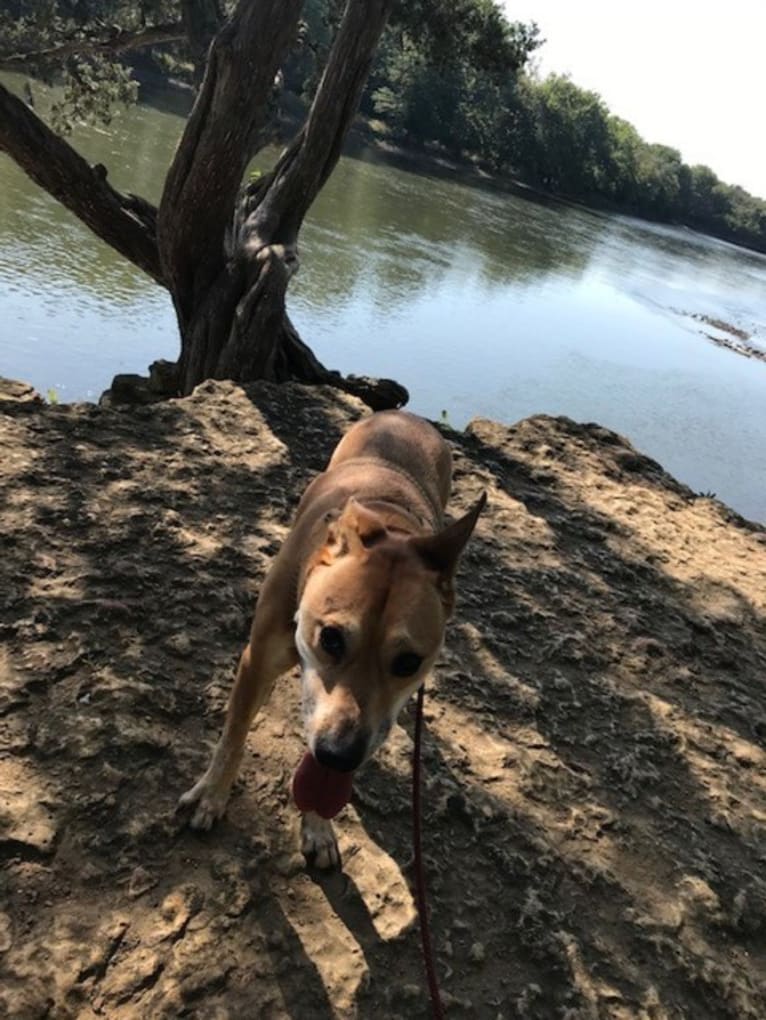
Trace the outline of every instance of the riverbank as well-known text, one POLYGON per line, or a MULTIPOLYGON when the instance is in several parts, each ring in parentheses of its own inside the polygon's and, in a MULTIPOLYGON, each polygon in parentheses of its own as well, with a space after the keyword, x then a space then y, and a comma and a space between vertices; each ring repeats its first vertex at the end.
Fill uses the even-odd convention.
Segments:
MULTIPOLYGON (((585 198, 549 190, 508 173, 498 171, 482 160, 443 151, 436 145, 418 145, 410 141, 395 138, 381 121, 371 120, 359 115, 344 145, 344 154, 352 156, 374 150, 381 159, 398 168, 520 197, 546 205, 569 207, 598 216, 608 217, 617 215, 643 223, 680 228, 758 255, 766 255, 766 248, 734 238, 731 234, 714 232, 681 220, 661 219, 609 200, 603 196, 592 195, 585 198)), ((302 121, 299 116, 289 116, 284 123, 296 131, 302 121)))
MULTIPOLYGON (((409 760, 412 721, 407 717, 359 781, 352 804, 339 819, 344 876, 308 876, 299 857, 288 783, 302 748, 296 682, 284 677, 250 738, 241 778, 225 822, 210 836, 193 835, 174 814, 176 797, 198 773, 214 740, 259 583, 286 530, 301 490, 362 406, 333 390, 207 383, 186 400, 123 410, 87 404, 47 406, 21 386, 0 395, 0 602, 0 805, 2 1008, 6 1016, 121 1017, 233 1016, 390 1019, 428 1016, 410 885, 409 760)), ((449 1017, 756 1020, 766 1013, 766 886, 761 875, 766 819, 766 531, 680 484, 618 435, 598 426, 538 415, 508 428, 479 418, 463 433, 446 431, 455 455, 455 515, 486 489, 490 501, 461 568, 458 609, 426 703, 425 836, 433 930, 449 1017)))

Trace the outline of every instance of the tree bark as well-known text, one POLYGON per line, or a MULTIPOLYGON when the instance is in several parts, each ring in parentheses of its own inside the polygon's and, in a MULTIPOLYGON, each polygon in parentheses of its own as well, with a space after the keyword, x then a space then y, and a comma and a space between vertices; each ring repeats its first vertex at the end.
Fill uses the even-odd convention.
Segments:
POLYGON ((163 267, 174 301, 183 338, 196 308, 206 301, 208 292, 227 265, 225 243, 245 169, 256 151, 271 112, 270 99, 276 73, 297 30, 303 0, 241 0, 230 19, 212 42, 202 85, 165 182, 158 218, 158 237, 163 267))
POLYGON ((261 242, 294 246, 305 215, 338 162, 343 145, 356 114, 375 51, 393 5, 392 0, 347 0, 345 11, 331 48, 327 63, 315 95, 306 123, 278 162, 268 189, 243 225, 244 229, 239 239, 242 250, 258 248, 261 242))
MULTIPOLYGON (((354 118, 374 53, 392 5, 391 0, 349 0, 306 122, 281 157, 273 171, 257 183, 246 187, 237 202, 231 192, 238 188, 244 168, 242 164, 218 186, 216 211, 211 211, 208 182, 201 183, 204 207, 195 213, 200 197, 192 186, 185 196, 176 183, 182 174, 171 172, 160 209, 160 241, 166 273, 172 278, 182 342, 180 365, 181 392, 187 393, 207 377, 228 378, 243 382, 261 378, 279 382, 294 378, 308 383, 327 383, 358 394, 373 406, 397 406, 407 401, 407 391, 391 381, 383 381, 377 393, 373 380, 346 380, 323 366, 299 337, 285 310, 287 285, 298 266, 297 237, 306 213, 340 157, 342 146, 354 118), (220 236, 221 212, 236 206, 236 215, 225 240, 220 236), (219 232, 215 239, 218 251, 210 251, 211 234, 217 224, 219 232), (199 249, 208 244, 203 263, 199 249)), ((217 80, 236 80, 237 75, 222 75, 223 62, 237 57, 223 52, 219 37, 214 44, 200 98, 201 107, 217 102, 222 110, 238 97, 226 95, 217 80)), ((200 147, 216 161, 218 153, 210 150, 210 139, 199 141, 193 124, 176 157, 182 163, 185 147, 197 146, 190 166, 198 166, 200 147)), ((263 128, 251 124, 249 138, 263 128)), ((244 24, 239 23, 238 38, 243 41, 244 24)))
POLYGON ((35 182, 69 209, 97 235, 160 283, 165 284, 156 238, 156 211, 150 203, 133 195, 120 193, 107 182, 105 167, 91 165, 71 146, 47 126, 24 102, 0 85, 0 151, 6 152, 35 182))
POLYGON ((219 31, 225 20, 220 0, 181 0, 182 17, 186 36, 194 63, 195 71, 195 84, 199 84, 203 78, 207 54, 212 41, 219 31))

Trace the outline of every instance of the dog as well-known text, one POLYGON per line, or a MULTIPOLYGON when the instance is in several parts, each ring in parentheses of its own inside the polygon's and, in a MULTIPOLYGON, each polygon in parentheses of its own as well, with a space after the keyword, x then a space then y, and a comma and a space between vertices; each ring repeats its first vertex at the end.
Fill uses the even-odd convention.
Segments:
MULTIPOLYGON (((445 527, 443 516, 451 491, 452 459, 448 444, 430 423, 406 411, 383 411, 354 424, 336 447, 326 470, 310 483, 300 502, 289 534, 269 569, 257 601, 249 642, 242 653, 222 732, 206 772, 180 799, 179 806, 190 810, 189 825, 205 830, 223 815, 252 720, 268 698, 277 677, 300 663, 302 671, 302 704, 308 750, 307 765, 330 783, 348 776, 370 758, 387 737, 401 709, 434 667, 454 604, 454 579, 458 561, 486 501, 485 493, 464 517, 445 527)), ((303 855, 321 869, 339 865, 339 854, 331 821, 312 810, 304 810, 300 824, 303 855)))

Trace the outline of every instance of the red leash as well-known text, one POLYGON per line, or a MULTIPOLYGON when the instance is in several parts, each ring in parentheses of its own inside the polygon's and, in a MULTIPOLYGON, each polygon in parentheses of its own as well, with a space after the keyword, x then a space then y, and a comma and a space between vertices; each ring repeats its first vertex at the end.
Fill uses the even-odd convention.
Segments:
POLYGON ((444 1020, 444 1010, 441 1000, 430 933, 426 899, 426 891, 422 852, 421 828, 422 816, 421 793, 421 739, 424 697, 424 684, 418 689, 415 717, 413 759, 413 836, 416 902, 419 916, 422 950, 434 1020, 444 1020))

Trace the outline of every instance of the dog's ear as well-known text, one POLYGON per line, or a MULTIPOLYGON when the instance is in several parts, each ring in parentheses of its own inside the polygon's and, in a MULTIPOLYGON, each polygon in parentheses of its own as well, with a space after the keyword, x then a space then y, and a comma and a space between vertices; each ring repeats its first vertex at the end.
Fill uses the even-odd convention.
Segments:
POLYGON ((476 525, 479 516, 487 501, 486 493, 482 493, 480 498, 467 514, 432 536, 420 536, 409 540, 425 565, 439 575, 439 582, 447 611, 451 612, 454 601, 453 581, 459 559, 476 525))
POLYGON ((385 523, 380 516, 362 505, 352 497, 339 517, 329 525, 326 547, 332 558, 351 552, 359 553, 371 547, 386 535, 385 523))

